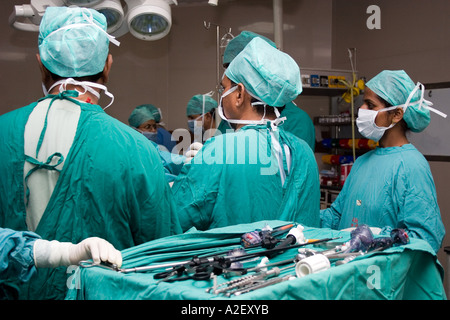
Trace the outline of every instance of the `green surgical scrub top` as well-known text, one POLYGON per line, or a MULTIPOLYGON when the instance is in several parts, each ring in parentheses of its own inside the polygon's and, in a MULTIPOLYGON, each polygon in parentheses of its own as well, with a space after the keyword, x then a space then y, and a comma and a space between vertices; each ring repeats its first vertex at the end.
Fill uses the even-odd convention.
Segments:
MULTIPOLYGON (((80 106, 81 112, 75 137, 64 164, 53 193, 35 232, 44 239, 77 243, 88 237, 96 236, 107 240, 119 250, 134 246, 151 240, 181 232, 174 208, 174 204, 159 155, 153 145, 141 134, 105 113, 100 106, 80 102, 72 100, 80 106)), ((24 196, 24 129, 30 114, 37 103, 37 102, 0 116, 0 153, 2 157, 0 164, 0 227, 9 228, 16 230, 27 230, 24 196)), ((21 298, 38 299, 57 299, 64 298, 67 287, 66 282, 71 273, 64 268, 40 270, 37 276, 22 287, 21 298)), ((61 93, 54 103, 64 97, 61 93)))
POLYGON ((246 223, 270 219, 278 219, 288 221, 295 221, 311 227, 319 227, 319 209, 320 195, 318 169, 312 150, 305 142, 280 128, 273 132, 270 123, 266 125, 248 125, 233 133, 222 134, 208 140, 191 162, 183 167, 172 188, 178 216, 184 232, 192 227, 203 230, 241 223, 246 223), (280 144, 288 147, 291 154, 291 163, 289 167, 286 161, 288 157, 284 154, 282 164, 278 162, 273 147, 271 131, 277 136, 280 144), (287 174, 283 183, 280 174, 282 170, 287 174))
POLYGON ((411 144, 406 144, 400 147, 378 148, 367 153, 357 159, 354 164, 342 190, 330 208, 321 211, 322 227, 329 227, 335 229, 343 229, 365 224, 374 227, 381 228, 383 233, 388 232, 394 228, 404 228, 411 237, 416 237, 428 241, 432 248, 437 252, 441 246, 445 231, 442 221, 436 195, 435 184, 428 163, 421 153, 411 144))

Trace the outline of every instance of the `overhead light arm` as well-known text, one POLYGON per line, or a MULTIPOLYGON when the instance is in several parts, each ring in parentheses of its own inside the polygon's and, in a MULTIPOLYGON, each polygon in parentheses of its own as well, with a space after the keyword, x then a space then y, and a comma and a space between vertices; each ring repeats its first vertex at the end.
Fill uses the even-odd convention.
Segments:
POLYGON ((24 31, 32 31, 39 32, 39 25, 47 7, 52 6, 63 6, 64 4, 63 0, 31 0, 29 4, 22 5, 18 5, 14 6, 14 9, 9 18, 9 24, 16 29, 24 31))

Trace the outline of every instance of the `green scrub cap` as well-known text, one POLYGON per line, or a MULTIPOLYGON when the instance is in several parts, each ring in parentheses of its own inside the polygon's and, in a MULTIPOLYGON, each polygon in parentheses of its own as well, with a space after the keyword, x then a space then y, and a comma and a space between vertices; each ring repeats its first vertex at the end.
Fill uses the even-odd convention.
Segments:
POLYGON ((300 72, 299 66, 289 55, 275 48, 259 37, 255 37, 236 57, 225 71, 225 75, 232 81, 236 83, 242 83, 247 91, 254 97, 273 107, 281 107, 295 99, 302 91, 300 72))
POLYGON ((106 33, 107 25, 106 19, 104 15, 93 9, 73 7, 48 7, 45 12, 40 24, 38 41, 40 57, 43 64, 49 71, 62 77, 80 77, 94 75, 100 73, 104 68, 108 53, 109 39, 110 36, 106 33))
MULTIPOLYGON (((366 83, 366 86, 383 99, 393 106, 399 106, 405 104, 416 86, 416 85, 407 74, 405 71, 401 70, 392 71, 388 70, 384 70, 366 83)), ((430 124, 430 113, 429 109, 421 105, 420 101, 421 97, 421 90, 417 90, 415 94, 411 97, 410 102, 406 109, 403 118, 407 124, 409 129, 414 132, 421 132, 430 124)))
POLYGON ((132 112, 129 117, 128 121, 130 126, 137 128, 143 123, 149 120, 155 120, 156 123, 160 123, 161 117, 159 110, 153 105, 149 104, 144 104, 136 107, 132 112))
POLYGON ((187 105, 186 114, 188 116, 200 114, 207 113, 216 108, 217 108, 218 104, 216 100, 215 100, 210 96, 209 95, 197 94, 192 97, 189 101, 187 105), (205 102, 204 111, 203 113, 203 98, 205 102))
POLYGON ((244 48, 253 38, 258 37, 263 39, 274 47, 276 47, 275 43, 269 39, 256 33, 249 31, 242 31, 241 33, 230 41, 225 49, 223 57, 223 65, 225 66, 231 62, 244 48))

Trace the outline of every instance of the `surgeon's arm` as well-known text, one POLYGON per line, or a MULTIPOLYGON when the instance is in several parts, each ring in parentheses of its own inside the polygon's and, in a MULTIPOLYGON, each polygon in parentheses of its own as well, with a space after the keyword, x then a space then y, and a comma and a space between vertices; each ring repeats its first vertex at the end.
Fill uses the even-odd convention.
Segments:
POLYGON ((212 213, 215 203, 220 181, 221 165, 216 165, 208 160, 208 150, 213 147, 206 143, 206 154, 204 148, 194 157, 190 163, 185 164, 180 174, 175 181, 172 190, 177 210, 178 219, 184 233, 193 226, 199 230, 206 230, 210 228, 212 213))
POLYGON ((341 217, 339 202, 335 201, 339 199, 336 199, 330 207, 326 209, 322 209, 320 212, 321 228, 325 228, 338 229, 341 217))
POLYGON ((36 267, 41 268, 55 268, 61 266, 75 265, 84 260, 92 259, 94 263, 98 264, 101 262, 108 262, 119 267, 122 265, 122 257, 120 251, 116 250, 108 241, 97 237, 92 237, 84 240, 77 244, 73 244, 69 242, 60 242, 55 240, 51 241, 40 239, 36 240, 33 247, 33 254, 36 267))
POLYGON ((77 244, 73 244, 68 242, 48 241, 40 238, 40 236, 32 232, 22 232, 0 228, 0 243, 1 247, 0 256, 0 279, 16 278, 24 282, 29 281, 36 272, 36 268, 53 268, 75 264, 82 260, 93 259, 94 263, 109 262, 120 267, 122 264, 122 258, 121 253, 117 250, 106 240, 94 237, 88 238, 77 244))
POLYGON ((440 249, 445 233, 445 229, 442 222, 439 207, 437 201, 434 183, 431 177, 431 173, 427 174, 417 170, 414 175, 405 175, 403 178, 403 183, 397 185, 397 195, 403 205, 399 205, 398 222, 397 227, 405 229, 411 238, 419 238, 427 241, 436 252, 440 249))
POLYGON ((0 279, 6 279, 12 277, 19 279, 21 281, 28 281, 36 272, 33 256, 33 248, 35 241, 40 238, 37 234, 30 232, 20 232, 9 229, 0 228, 0 279))
POLYGON ((346 200, 346 196, 348 184, 342 188, 342 189, 334 201, 329 208, 320 210, 321 227, 324 228, 339 229, 340 222, 342 214, 342 208, 346 200))

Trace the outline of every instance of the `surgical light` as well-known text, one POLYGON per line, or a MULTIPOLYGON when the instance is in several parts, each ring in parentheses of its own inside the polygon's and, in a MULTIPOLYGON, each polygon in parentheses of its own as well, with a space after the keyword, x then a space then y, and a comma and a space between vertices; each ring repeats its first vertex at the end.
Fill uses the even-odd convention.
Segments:
POLYGON ((66 5, 75 5, 81 7, 89 7, 97 4, 101 2, 103 0, 66 0, 64 1, 68 4, 66 5))
POLYGON ((105 15, 108 27, 107 32, 114 36, 119 37, 129 32, 139 39, 146 40, 157 40, 162 38, 168 34, 171 28, 172 22, 170 4, 178 4, 176 0, 122 0, 126 4, 123 8, 121 0, 30 0, 30 4, 16 5, 9 19, 10 25, 16 29, 24 31, 33 31, 38 32, 40 23, 47 7, 52 6, 69 6, 74 5, 82 7, 88 7, 96 10, 105 15))
POLYGON ((131 34, 140 39, 145 40, 157 40, 162 38, 168 34, 172 24, 170 2, 178 3, 172 0, 125 0, 128 6, 127 19, 128 28, 131 34))
POLYGON ((107 32, 111 34, 120 28, 124 20, 124 13, 121 3, 120 5, 120 0, 105 0, 100 3, 93 6, 92 8, 98 11, 103 14, 106 18, 107 24, 107 32))

